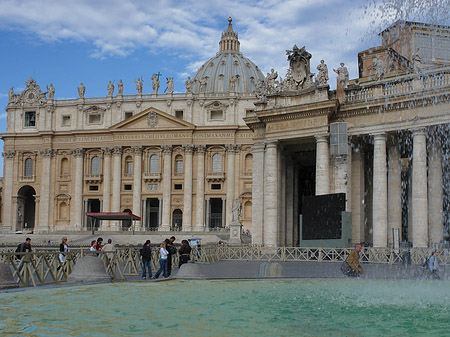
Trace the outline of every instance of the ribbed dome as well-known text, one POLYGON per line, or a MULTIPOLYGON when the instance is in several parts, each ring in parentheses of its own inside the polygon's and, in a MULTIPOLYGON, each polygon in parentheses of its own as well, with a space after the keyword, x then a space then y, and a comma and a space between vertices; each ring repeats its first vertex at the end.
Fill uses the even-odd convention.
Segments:
POLYGON ((242 55, 239 50, 240 45, 237 33, 234 32, 231 23, 231 18, 229 18, 229 24, 226 32, 222 33, 221 41, 219 42, 220 50, 215 56, 202 65, 196 73, 193 79, 194 83, 192 89, 193 93, 222 93, 227 92, 246 93, 250 93, 254 92, 259 81, 264 80, 264 76, 260 69, 250 60, 242 55))

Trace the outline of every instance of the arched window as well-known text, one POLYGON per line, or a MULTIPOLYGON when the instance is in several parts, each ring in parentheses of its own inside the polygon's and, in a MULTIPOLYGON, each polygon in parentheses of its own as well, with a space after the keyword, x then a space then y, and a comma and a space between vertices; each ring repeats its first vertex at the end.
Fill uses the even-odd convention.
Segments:
POLYGON ((61 162, 60 173, 61 176, 68 176, 69 174, 69 163, 68 158, 62 158, 61 162))
POLYGON ((213 173, 221 173, 222 171, 222 158, 221 154, 217 153, 212 156, 212 169, 213 173))
POLYGON ((245 157, 245 173, 251 173, 252 171, 253 158, 252 154, 247 154, 245 157))
POLYGON ((25 161, 25 163, 24 176, 29 177, 31 177, 33 174, 33 160, 31 158, 27 158, 25 161))
POLYGON ((64 220, 68 219, 68 206, 66 202, 61 202, 59 206, 59 218, 60 220, 64 220))
POLYGON ((154 154, 150 156, 149 164, 150 168, 150 173, 159 173, 159 156, 156 154, 154 154))
POLYGON ((100 158, 98 156, 94 156, 91 160, 91 175, 99 175, 100 173, 100 158))
POLYGON ((177 155, 175 159, 175 163, 176 165, 175 170, 176 174, 183 174, 183 157, 181 155, 177 155))
POLYGON ((132 158, 131 156, 127 156, 125 160, 125 174, 128 175, 132 175, 133 173, 133 163, 132 158))

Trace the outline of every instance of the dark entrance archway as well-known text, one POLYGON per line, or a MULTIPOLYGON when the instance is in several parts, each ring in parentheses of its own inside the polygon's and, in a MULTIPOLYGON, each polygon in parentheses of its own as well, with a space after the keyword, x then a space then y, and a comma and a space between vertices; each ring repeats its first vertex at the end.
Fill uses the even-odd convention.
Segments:
POLYGON ((173 211, 172 220, 172 230, 179 231, 177 230, 181 230, 182 226, 182 212, 180 209, 176 209, 173 211))
POLYGON ((20 188, 18 192, 17 202, 16 219, 16 230, 34 230, 35 224, 35 198, 36 192, 34 188, 28 185, 27 185, 20 188))
MULTIPOLYGON (((130 230, 132 223, 132 221, 130 220, 123 220, 122 223, 122 228, 120 228, 124 231, 126 231, 130 230)), ((133 212, 129 209, 124 209, 123 212, 127 213, 131 213, 130 214, 133 212)))

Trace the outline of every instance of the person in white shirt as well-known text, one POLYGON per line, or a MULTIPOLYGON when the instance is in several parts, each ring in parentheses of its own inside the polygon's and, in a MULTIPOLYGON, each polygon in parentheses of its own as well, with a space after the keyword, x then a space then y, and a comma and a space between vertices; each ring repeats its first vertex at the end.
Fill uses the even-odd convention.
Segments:
POLYGON ((97 251, 97 242, 98 241, 94 240, 90 242, 92 243, 91 244, 90 251, 97 251))
POLYGON ((157 279, 161 273, 162 271, 163 273, 164 278, 168 278, 167 260, 169 252, 166 249, 166 244, 164 240, 161 244, 160 253, 160 267, 159 269, 153 278, 157 279))

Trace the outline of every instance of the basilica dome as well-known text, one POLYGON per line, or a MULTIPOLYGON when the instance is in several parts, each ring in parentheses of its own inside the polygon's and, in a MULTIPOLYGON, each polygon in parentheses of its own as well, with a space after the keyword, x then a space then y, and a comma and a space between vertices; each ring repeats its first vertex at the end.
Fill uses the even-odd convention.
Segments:
POLYGON ((192 89, 193 93, 204 93, 208 94, 217 93, 228 93, 232 92, 248 94, 254 92, 259 81, 264 80, 264 76, 260 69, 250 60, 242 55, 238 38, 238 34, 234 32, 231 22, 231 18, 228 18, 229 23, 227 30, 223 33, 219 43, 220 49, 216 56, 212 58, 202 65, 194 75, 192 89))

